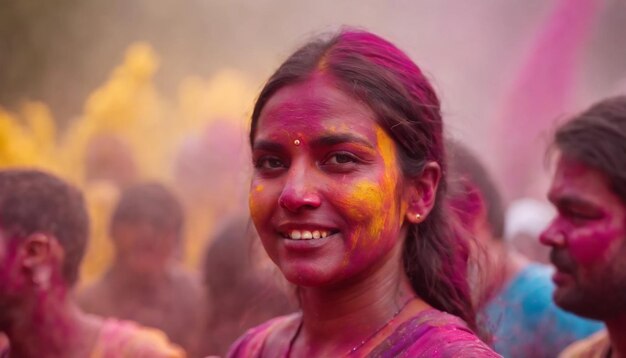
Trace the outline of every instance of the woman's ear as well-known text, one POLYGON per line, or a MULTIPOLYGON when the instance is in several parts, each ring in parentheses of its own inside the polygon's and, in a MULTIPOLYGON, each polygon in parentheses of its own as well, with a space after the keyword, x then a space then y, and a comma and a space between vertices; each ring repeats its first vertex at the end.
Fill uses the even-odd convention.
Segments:
POLYGON ((430 160, 424 167, 420 175, 408 179, 405 189, 408 201, 408 208, 406 214, 406 219, 410 222, 416 224, 422 222, 432 209, 436 200, 437 190, 441 176, 441 166, 436 162, 430 160))

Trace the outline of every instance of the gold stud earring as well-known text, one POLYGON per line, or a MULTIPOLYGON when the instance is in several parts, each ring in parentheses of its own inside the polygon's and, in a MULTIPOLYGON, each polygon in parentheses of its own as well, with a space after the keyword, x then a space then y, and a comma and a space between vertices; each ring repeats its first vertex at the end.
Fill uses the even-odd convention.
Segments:
POLYGON ((417 213, 416 215, 415 213, 415 218, 417 221, 421 221, 422 216, 420 215, 422 214, 417 213))
POLYGON ((295 139, 293 143, 294 143, 294 145, 298 146, 302 143, 301 142, 299 139, 295 139))

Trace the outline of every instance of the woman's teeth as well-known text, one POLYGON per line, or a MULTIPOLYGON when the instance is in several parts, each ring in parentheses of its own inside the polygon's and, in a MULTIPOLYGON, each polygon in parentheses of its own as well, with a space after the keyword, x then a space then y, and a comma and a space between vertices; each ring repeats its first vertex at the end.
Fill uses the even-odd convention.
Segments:
POLYGON ((312 231, 304 230, 293 230, 287 234, 287 237, 294 240, 301 240, 301 239, 305 240, 314 239, 325 238, 329 235, 329 231, 319 230, 312 231))

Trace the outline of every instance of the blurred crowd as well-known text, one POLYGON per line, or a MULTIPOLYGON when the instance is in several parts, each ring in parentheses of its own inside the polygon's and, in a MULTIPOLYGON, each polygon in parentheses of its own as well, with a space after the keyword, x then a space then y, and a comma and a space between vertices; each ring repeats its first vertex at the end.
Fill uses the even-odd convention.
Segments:
POLYGON ((90 218, 90 238, 76 287, 77 302, 87 312, 130 320, 163 330, 172 341, 185 349, 192 356, 209 353, 224 354, 229 344, 247 328, 277 314, 287 313, 296 306, 287 299, 286 287, 274 273, 264 253, 254 242, 254 230, 249 227, 246 198, 249 157, 246 146, 246 111, 254 97, 252 86, 243 75, 233 70, 224 70, 208 80, 189 78, 181 84, 177 102, 166 101, 155 89, 152 78, 158 66, 158 58, 147 44, 135 44, 128 49, 124 62, 117 67, 103 85, 92 93, 84 107, 84 113, 67 128, 59 128, 44 103, 25 103, 18 114, 0 109, 0 167, 35 167, 54 173, 80 188, 86 200, 90 218), (199 338, 208 328, 213 332, 211 342, 200 342, 199 338), (211 313, 212 302, 219 303, 220 310, 211 313))
MULTIPOLYGON (((248 117, 257 90, 255 84, 236 70, 224 70, 207 79, 186 78, 173 100, 159 92, 153 82, 159 59, 148 44, 138 42, 128 49, 124 60, 88 98, 81 114, 62 129, 44 103, 25 102, 18 113, 0 109, 0 169, 33 167, 57 176, 81 191, 86 201, 90 224, 86 250, 71 290, 72 301, 89 316, 79 318, 88 326, 94 316, 105 317, 113 335, 139 330, 173 356, 225 355, 231 343, 248 329, 273 317, 297 310, 293 289, 276 270, 261 246, 248 216, 247 196, 249 184, 248 117)), ((475 248, 474 299, 480 304, 486 328, 493 334, 495 350, 506 357, 551 357, 571 343, 601 330, 601 323, 567 313, 554 304, 548 248, 539 244, 539 237, 557 212, 537 195, 535 184, 547 179, 528 157, 540 157, 545 148, 532 148, 502 165, 499 173, 490 174, 484 156, 476 155, 466 144, 451 137, 448 143, 454 207, 479 246, 475 248)), ((504 153, 549 127, 549 122, 567 110, 566 99, 575 67, 569 60, 577 55, 593 9, 556 10, 521 66, 520 74, 502 108, 500 133, 515 133, 511 137, 499 136, 504 153), (538 58, 559 64, 561 77, 548 79, 535 71, 546 64, 537 62, 538 58), (554 48, 554 37, 573 38, 554 48), (559 16, 564 16, 578 25, 559 24, 559 16), (558 93, 550 101, 543 98, 558 93)), ((47 179, 24 176, 24 194, 47 179)), ((49 285, 47 273, 41 273, 36 284, 49 285)), ((0 351, 9 344, 0 334, 0 351)), ((50 190, 67 190, 59 183, 50 190)))

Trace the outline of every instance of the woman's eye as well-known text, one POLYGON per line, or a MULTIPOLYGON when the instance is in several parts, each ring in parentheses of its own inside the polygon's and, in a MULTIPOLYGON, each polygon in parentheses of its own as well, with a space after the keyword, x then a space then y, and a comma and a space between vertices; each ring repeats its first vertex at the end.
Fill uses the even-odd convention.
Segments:
POLYGON ((353 156, 343 153, 337 153, 330 157, 328 161, 326 162, 329 162, 337 164, 344 164, 354 162, 356 162, 356 160, 353 156))
POLYGON ((347 170, 351 168, 360 161, 356 156, 349 153, 334 153, 328 157, 325 161, 321 163, 322 168, 323 167, 331 168, 337 170, 347 170))
POLYGON ((262 157, 255 161, 255 167, 259 169, 272 170, 278 169, 286 167, 282 160, 276 157, 262 157))

